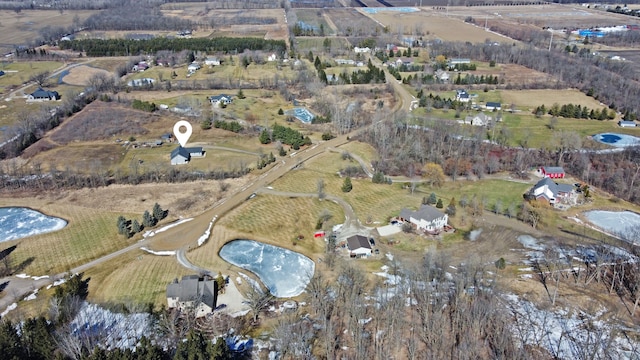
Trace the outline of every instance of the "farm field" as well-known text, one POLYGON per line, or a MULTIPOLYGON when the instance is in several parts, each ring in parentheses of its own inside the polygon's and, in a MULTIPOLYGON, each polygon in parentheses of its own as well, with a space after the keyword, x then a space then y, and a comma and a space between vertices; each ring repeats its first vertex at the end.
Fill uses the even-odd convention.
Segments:
POLYGON ((452 17, 445 17, 443 11, 427 10, 423 8, 418 12, 407 12, 379 11, 374 14, 365 14, 369 17, 389 28, 392 33, 400 33, 404 34, 414 32, 418 34, 428 34, 425 38, 434 39, 439 39, 443 41, 469 41, 475 43, 484 42, 488 40, 496 42, 513 41, 495 33, 483 31, 480 27, 467 23, 460 19, 452 17), (450 30, 456 28, 455 32, 450 30))
POLYGON ((46 27, 68 27, 74 25, 74 19, 76 15, 80 22, 84 21, 91 15, 98 11, 92 10, 67 10, 63 11, 55 10, 23 10, 18 13, 8 10, 0 10, 0 17, 0 51, 3 53, 11 52, 19 45, 27 45, 31 43, 40 36, 40 31, 46 27))
POLYGON ((448 16, 463 19, 470 16, 475 19, 477 25, 484 26, 485 19, 490 27, 495 23, 507 25, 534 26, 539 29, 542 27, 563 28, 571 26, 580 27, 605 26, 629 24, 640 24, 640 19, 619 14, 609 13, 603 10, 586 8, 578 4, 559 4, 547 3, 543 5, 511 6, 474 6, 470 7, 456 6, 450 6, 447 11, 448 16))
MULTIPOLYGON (((50 61, 27 61, 21 62, 0 62, 0 70, 2 70, 6 73, 0 77, 0 92, 5 93, 10 89, 29 81, 32 76, 45 72, 52 72, 64 66, 64 62, 50 61)), ((54 81, 54 79, 50 79, 50 81, 54 81)))

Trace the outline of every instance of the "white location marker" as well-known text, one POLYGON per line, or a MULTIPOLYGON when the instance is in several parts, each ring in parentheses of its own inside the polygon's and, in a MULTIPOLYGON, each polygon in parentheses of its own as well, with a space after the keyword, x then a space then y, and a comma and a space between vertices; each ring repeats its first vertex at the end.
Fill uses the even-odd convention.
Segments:
POLYGON ((188 121, 184 120, 179 120, 181 121, 176 122, 173 128, 174 135, 182 147, 185 147, 192 133, 192 126, 188 121), (187 129, 183 132, 181 132, 181 128, 187 129))

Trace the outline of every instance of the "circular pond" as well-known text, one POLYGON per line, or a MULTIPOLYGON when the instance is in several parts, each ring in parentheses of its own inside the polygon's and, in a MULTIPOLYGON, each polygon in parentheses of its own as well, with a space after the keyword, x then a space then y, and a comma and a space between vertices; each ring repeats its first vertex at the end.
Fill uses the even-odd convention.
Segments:
POLYGON ((21 207, 0 207, 0 242, 14 240, 34 235, 55 231, 64 228, 68 223, 64 220, 59 218, 48 216, 32 209, 21 207))
POLYGON ((256 274, 273 295, 277 297, 293 297, 302 293, 313 275, 315 268, 315 263, 306 256, 287 249, 251 240, 234 240, 224 245, 221 249, 219 255, 226 261, 241 268, 246 269, 256 274))
POLYGON ((598 142, 617 147, 626 147, 631 146, 640 145, 640 138, 630 135, 614 133, 602 133, 600 134, 593 135, 593 139, 598 142))

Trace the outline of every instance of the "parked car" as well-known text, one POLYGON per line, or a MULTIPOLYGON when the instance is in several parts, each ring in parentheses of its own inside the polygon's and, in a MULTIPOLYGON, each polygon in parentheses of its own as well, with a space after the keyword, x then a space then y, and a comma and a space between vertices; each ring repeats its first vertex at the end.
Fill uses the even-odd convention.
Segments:
POLYGON ((374 238, 369 238, 369 243, 370 241, 371 246, 375 246, 375 242, 374 238))

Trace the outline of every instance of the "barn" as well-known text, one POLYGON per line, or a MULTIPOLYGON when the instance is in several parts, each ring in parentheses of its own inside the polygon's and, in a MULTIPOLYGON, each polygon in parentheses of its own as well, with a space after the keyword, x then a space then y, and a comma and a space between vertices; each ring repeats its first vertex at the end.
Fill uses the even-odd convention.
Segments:
POLYGON ((565 172, 563 168, 561 167, 541 167, 539 170, 543 177, 546 177, 554 179, 557 178, 564 178, 565 176, 565 172))

